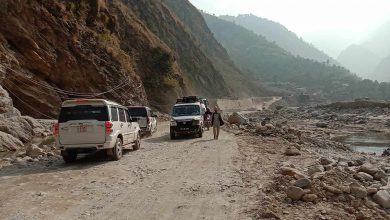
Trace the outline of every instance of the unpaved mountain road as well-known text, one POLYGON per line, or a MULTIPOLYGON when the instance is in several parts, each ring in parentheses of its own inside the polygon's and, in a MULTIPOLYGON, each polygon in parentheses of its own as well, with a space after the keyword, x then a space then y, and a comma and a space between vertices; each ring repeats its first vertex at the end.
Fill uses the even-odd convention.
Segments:
POLYGON ((205 132, 204 138, 182 139, 173 141, 169 139, 169 128, 167 122, 159 125, 159 130, 153 137, 143 140, 141 150, 129 152, 119 161, 110 161, 99 155, 94 155, 79 159, 76 163, 69 165, 64 164, 61 160, 37 163, 28 166, 18 167, 9 167, 0 171, 0 219, 246 219, 240 213, 240 206, 243 202, 241 177, 237 171, 239 166, 238 147, 232 135, 225 132, 221 133, 220 140, 212 140, 212 131, 205 132))

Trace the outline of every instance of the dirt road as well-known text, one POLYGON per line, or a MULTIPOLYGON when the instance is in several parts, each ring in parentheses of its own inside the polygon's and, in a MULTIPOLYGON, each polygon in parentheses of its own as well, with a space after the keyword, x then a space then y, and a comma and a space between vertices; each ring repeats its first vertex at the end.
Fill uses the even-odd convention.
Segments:
POLYGON ((236 171, 239 162, 235 158, 238 154, 238 146, 230 134, 222 132, 220 140, 216 141, 212 140, 212 132, 206 132, 204 138, 185 139, 170 141, 168 131, 168 123, 159 126, 159 132, 151 138, 143 140, 142 147, 139 151, 128 152, 120 161, 114 162, 107 160, 101 155, 94 155, 79 159, 75 164, 66 165, 60 160, 42 162, 20 167, 8 167, 0 171, 0 215, 2 219, 245 219, 240 214, 240 204, 243 199, 240 193, 242 186, 241 178, 236 171))

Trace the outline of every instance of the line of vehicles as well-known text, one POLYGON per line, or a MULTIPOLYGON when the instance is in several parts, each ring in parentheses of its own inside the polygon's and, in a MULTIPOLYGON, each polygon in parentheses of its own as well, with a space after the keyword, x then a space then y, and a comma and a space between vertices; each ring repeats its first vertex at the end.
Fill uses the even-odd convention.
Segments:
MULTIPOLYGON (((143 106, 134 106, 126 107, 111 101, 100 99, 82 99, 78 100, 70 100, 63 102, 58 120, 54 127, 54 134, 56 138, 56 145, 61 151, 61 155, 64 161, 68 163, 75 161, 80 154, 92 153, 98 151, 103 151, 114 160, 119 160, 122 156, 124 150, 130 149, 137 150, 140 148, 142 135, 151 135, 157 131, 157 116, 151 108, 143 106)), ((170 124, 170 135, 171 139, 175 139, 181 135, 196 135, 202 138, 204 127, 204 120, 203 116, 208 104, 207 100, 192 96, 179 99, 173 108, 172 117, 170 124)))

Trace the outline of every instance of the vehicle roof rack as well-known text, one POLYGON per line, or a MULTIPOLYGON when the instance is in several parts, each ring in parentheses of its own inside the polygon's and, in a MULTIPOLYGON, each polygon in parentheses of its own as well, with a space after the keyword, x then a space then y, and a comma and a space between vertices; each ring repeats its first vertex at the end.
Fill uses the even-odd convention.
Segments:
POLYGON ((175 103, 189 103, 202 102, 202 99, 198 98, 200 97, 194 96, 185 96, 187 97, 183 97, 176 100, 178 101, 175 103))

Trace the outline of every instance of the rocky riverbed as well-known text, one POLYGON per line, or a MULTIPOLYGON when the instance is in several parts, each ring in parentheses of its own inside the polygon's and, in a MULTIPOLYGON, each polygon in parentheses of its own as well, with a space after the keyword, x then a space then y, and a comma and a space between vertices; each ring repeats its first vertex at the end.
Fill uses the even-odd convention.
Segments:
MULTIPOLYGON (((387 134, 389 130, 389 116, 390 110, 386 108, 340 108, 331 105, 318 107, 292 108, 279 107, 278 110, 263 110, 239 116, 245 120, 236 120, 238 125, 229 125, 228 130, 235 134, 239 139, 241 168, 240 173, 245 183, 246 194, 249 202, 245 207, 245 212, 255 219, 390 219, 390 187, 388 183, 388 176, 390 172, 390 158, 386 156, 378 156, 373 154, 357 152, 341 138, 353 134, 362 134, 372 132, 387 134)), ((234 121, 232 116, 229 121, 234 121)))

